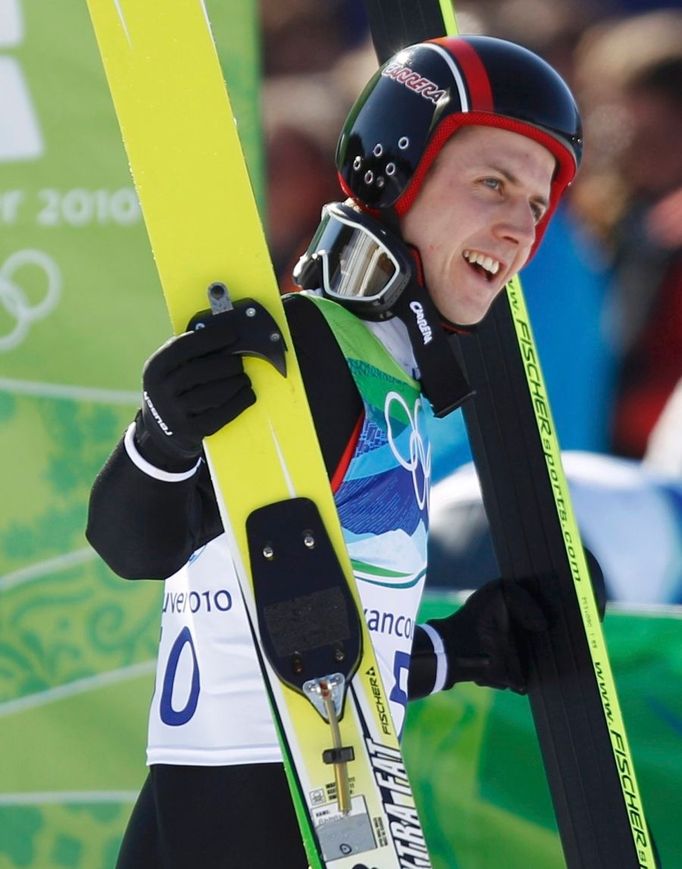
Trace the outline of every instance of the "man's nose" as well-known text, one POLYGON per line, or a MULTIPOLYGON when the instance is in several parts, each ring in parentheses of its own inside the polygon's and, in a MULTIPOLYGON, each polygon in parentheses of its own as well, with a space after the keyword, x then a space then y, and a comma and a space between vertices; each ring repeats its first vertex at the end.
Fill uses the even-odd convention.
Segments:
POLYGON ((529 202, 520 199, 509 203, 499 222, 497 229, 500 238, 513 241, 520 247, 526 246, 530 247, 534 243, 536 234, 536 222, 534 212, 529 202))

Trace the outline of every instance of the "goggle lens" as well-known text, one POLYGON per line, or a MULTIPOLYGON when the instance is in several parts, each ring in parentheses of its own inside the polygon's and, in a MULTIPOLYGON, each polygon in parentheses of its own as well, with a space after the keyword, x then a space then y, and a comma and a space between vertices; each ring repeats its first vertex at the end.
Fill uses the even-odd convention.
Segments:
POLYGON ((322 222, 311 247, 322 260, 324 289, 329 296, 341 299, 360 298, 368 302, 381 299, 400 276, 399 262, 383 243, 365 229, 346 221, 337 215, 331 214, 325 209, 322 222))

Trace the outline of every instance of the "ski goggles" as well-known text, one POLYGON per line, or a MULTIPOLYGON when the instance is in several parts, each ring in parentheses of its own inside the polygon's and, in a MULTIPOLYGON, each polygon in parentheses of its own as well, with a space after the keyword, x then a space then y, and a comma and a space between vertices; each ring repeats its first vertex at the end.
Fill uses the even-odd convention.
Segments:
POLYGON ((413 266, 410 256, 403 244, 375 220, 342 203, 331 203, 323 206, 321 221, 308 249, 294 270, 294 280, 305 288, 320 288, 327 297, 340 303, 361 315, 378 318, 386 315, 412 276, 413 266))

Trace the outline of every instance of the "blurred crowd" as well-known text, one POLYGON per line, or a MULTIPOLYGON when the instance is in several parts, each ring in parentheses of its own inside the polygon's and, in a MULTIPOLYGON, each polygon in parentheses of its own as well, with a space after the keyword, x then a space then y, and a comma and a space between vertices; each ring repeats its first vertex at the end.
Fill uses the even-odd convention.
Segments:
MULTIPOLYGON (((549 389, 562 447, 674 464, 682 474, 679 424, 667 421, 668 436, 651 436, 663 416, 673 416, 670 399, 682 377, 682 15, 678 2, 645 2, 641 0, 476 0, 455 4, 460 30, 512 39, 536 51, 557 67, 575 91, 584 117, 586 149, 583 168, 539 255, 524 272, 524 286, 549 389)), ((376 65, 361 0, 261 0, 264 80, 263 96, 268 194, 267 233, 282 290, 291 289, 290 271, 317 226, 321 202, 341 198, 333 162, 336 138, 351 103, 376 65)))

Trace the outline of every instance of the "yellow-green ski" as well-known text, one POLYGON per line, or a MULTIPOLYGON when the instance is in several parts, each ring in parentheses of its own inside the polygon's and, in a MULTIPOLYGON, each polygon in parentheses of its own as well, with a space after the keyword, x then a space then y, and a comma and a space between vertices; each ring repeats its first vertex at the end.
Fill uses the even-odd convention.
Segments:
MULTIPOLYGON (((249 296, 270 312, 290 349, 291 341, 204 6, 199 0, 87 0, 174 331, 184 331, 192 315, 207 306, 206 289, 217 281, 226 284, 234 304, 249 296)), ((333 711, 327 682, 321 686, 319 702, 330 720, 326 721, 309 699, 280 680, 264 655, 263 665, 310 865, 347 869, 364 864, 380 869, 408 866, 430 867, 409 785, 406 780, 395 728, 385 712, 389 707, 366 626, 361 618, 361 656, 339 721, 333 711), (332 831, 352 829, 354 846, 332 831), (323 761, 323 752, 332 749, 335 762, 323 761), (388 785, 378 786, 379 766, 388 785)), ((286 378, 267 362, 249 357, 245 364, 259 400, 234 422, 205 442, 212 477, 257 641, 259 638, 246 524, 248 517, 267 505, 305 497, 316 505, 357 609, 359 600, 295 357, 288 349, 286 378)))

